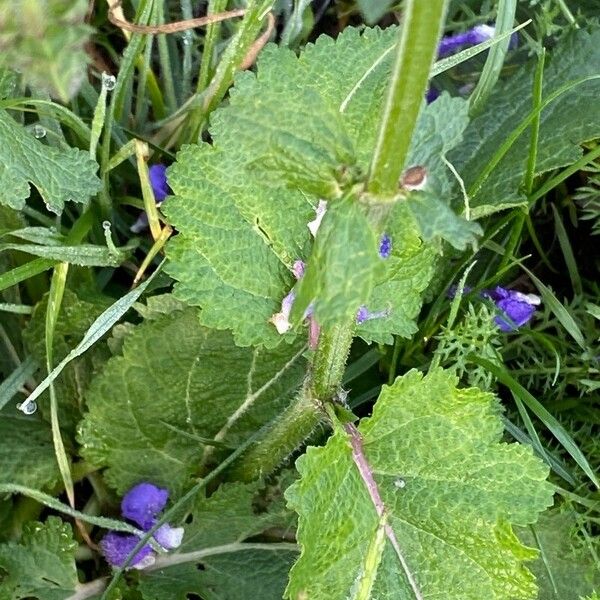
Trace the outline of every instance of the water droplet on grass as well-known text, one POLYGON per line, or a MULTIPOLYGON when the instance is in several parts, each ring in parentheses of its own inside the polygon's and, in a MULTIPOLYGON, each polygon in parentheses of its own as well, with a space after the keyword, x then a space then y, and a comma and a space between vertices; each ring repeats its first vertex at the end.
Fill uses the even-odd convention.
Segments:
POLYGON ((30 415, 34 414, 37 410, 37 404, 34 400, 32 401, 28 401, 21 403, 17 404, 16 408, 26 415, 30 415))
POLYGON ((102 73, 102 85, 105 90, 110 91, 114 89, 116 84, 116 77, 112 75, 106 73, 102 73))
POLYGON ((46 129, 42 126, 38 124, 35 124, 33 128, 33 134, 36 139, 41 139, 45 137, 47 132, 46 133, 46 129))

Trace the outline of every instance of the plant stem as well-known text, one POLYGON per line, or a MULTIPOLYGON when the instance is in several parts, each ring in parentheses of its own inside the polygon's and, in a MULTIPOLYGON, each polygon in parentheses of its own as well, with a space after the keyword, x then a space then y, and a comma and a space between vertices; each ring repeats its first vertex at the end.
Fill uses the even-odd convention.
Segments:
POLYGON ((308 385, 306 383, 298 396, 276 420, 273 424, 257 442, 253 444, 227 474, 227 480, 251 481, 268 475, 277 469, 312 433, 324 417, 324 413, 319 408, 317 403, 311 395, 308 385))
POLYGON ((409 151, 411 140, 425 92, 431 67, 435 56, 445 14, 446 0, 431 0, 427 2, 416 0, 408 0, 404 13, 404 21, 394 67, 381 120, 378 137, 371 164, 367 187, 370 193, 381 196, 392 196, 395 192, 409 151))
POLYGON ((352 341, 354 328, 354 320, 347 324, 337 324, 326 330, 322 330, 319 338, 319 342, 313 360, 313 370, 311 388, 315 398, 322 402, 328 401, 333 398, 340 387, 352 341))

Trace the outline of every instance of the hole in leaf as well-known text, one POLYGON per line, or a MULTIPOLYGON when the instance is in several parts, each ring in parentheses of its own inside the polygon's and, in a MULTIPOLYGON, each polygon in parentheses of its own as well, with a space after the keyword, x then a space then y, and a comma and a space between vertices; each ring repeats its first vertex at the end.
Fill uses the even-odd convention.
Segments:
POLYGON ((187 594, 186 595, 186 600, 202 600, 202 598, 198 595, 194 593, 189 593, 187 594))
POLYGON ((204 571, 207 569, 203 563, 197 563, 196 566, 197 570, 204 571))

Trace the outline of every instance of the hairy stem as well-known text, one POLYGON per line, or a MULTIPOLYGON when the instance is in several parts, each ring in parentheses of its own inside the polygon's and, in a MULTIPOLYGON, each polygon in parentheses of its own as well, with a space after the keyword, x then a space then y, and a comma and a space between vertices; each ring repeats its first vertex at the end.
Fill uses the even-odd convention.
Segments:
POLYGON ((313 361, 313 369, 311 385, 312 392, 316 398, 323 402, 331 400, 337 392, 341 384, 353 336, 354 326, 354 320, 349 323, 337 324, 328 329, 322 329, 313 361))
POLYGON ((297 397, 283 413, 274 421, 272 425, 265 433, 233 466, 226 476, 231 480, 251 481, 270 474, 304 442, 322 420, 324 416, 310 392, 309 387, 305 384, 297 397))
POLYGON ((371 164, 367 188, 370 193, 379 196, 392 196, 396 190, 408 153, 412 136, 423 99, 429 77, 430 70, 435 56, 445 14, 446 0, 430 0, 426 2, 415 0, 408 0, 405 5, 403 26, 391 80, 389 86, 377 140, 371 164))

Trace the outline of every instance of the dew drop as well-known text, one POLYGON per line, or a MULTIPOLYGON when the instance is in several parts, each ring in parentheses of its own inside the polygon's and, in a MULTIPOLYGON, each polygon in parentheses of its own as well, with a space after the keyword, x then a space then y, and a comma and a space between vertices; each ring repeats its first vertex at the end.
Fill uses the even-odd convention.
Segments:
POLYGON ((41 139, 45 137, 47 132, 46 133, 46 129, 42 126, 36 123, 33 127, 33 134, 36 139, 41 139))
POLYGON ((188 46, 192 44, 192 37, 193 35, 191 31, 187 31, 182 34, 182 41, 185 46, 188 46))
POLYGON ((398 489, 403 489, 406 485, 406 484, 405 480, 401 478, 397 478, 394 482, 394 486, 398 489))
POLYGON ((34 414, 37 410, 37 403, 33 400, 17 404, 16 408, 26 415, 30 415, 34 414))
POLYGON ((114 89, 116 84, 116 77, 107 73, 103 72, 102 75, 102 87, 108 91, 110 91, 114 89))

